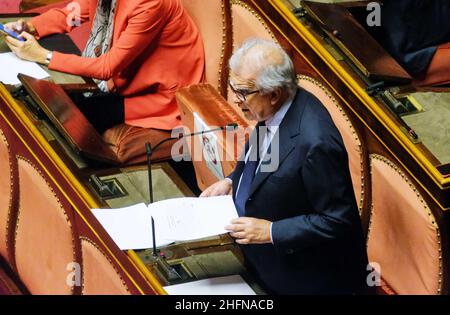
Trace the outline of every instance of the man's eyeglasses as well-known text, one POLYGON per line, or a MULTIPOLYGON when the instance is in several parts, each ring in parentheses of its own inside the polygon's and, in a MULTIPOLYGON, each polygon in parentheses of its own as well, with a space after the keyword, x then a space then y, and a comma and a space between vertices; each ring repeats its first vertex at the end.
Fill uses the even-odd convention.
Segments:
POLYGON ((246 102, 248 96, 254 94, 259 93, 259 90, 253 90, 239 89, 235 89, 231 83, 232 82, 228 82, 229 86, 232 91, 236 96, 239 102, 246 102))

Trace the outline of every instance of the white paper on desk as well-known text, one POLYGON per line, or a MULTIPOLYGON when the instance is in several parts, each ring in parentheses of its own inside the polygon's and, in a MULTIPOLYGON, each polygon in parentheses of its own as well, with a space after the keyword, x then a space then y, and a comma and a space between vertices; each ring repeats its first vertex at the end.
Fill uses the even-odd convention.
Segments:
POLYGON ((7 84, 11 84, 13 85, 22 84, 16 76, 20 73, 33 77, 37 79, 43 79, 49 77, 49 74, 44 70, 36 63, 22 60, 13 53, 9 52, 10 53, 0 53, 0 82, 7 84))
MULTIPOLYGON (((125 208, 115 209, 94 209, 92 210, 95 216, 121 250, 138 249, 147 249, 153 247, 153 242, 151 224, 151 216, 146 204, 140 204, 125 208)), ((164 246, 173 242, 165 239, 164 240, 156 228, 156 243, 157 247, 164 246)))
POLYGON ((215 295, 219 296, 224 295, 256 295, 249 285, 238 275, 207 279, 186 283, 164 287, 164 290, 170 295, 215 295))
POLYGON ((179 241, 192 240, 228 233, 224 228, 231 223, 231 219, 238 218, 238 215, 234 203, 231 196, 217 196, 219 197, 197 198, 183 198, 171 199, 155 203, 149 206, 152 215, 155 221, 157 228, 165 239, 171 239, 175 241, 179 241))

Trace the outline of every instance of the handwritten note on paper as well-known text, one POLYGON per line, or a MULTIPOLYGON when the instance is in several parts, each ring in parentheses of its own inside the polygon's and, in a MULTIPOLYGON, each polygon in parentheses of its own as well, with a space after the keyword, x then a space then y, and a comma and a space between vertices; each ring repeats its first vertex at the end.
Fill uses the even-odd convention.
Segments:
POLYGON ((37 79, 43 79, 49 77, 49 74, 44 70, 36 63, 22 60, 15 55, 15 54, 11 52, 9 53, 0 53, 0 69, 2 69, 0 72, 0 82, 6 84, 17 85, 21 83, 17 77, 18 74, 21 73, 33 77, 37 79))
POLYGON ((224 228, 233 219, 238 217, 238 215, 231 196, 218 196, 220 197, 200 198, 183 198, 167 200, 152 204, 149 208, 156 223, 162 234, 167 239, 171 239, 179 241, 198 239, 215 235, 228 233, 224 228))

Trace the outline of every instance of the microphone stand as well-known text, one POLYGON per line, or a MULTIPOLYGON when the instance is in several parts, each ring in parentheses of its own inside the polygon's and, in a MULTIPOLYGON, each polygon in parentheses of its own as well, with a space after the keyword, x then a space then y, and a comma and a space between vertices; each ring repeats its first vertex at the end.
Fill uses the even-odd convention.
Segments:
MULTIPOLYGON (((155 151, 163 144, 170 141, 203 134, 226 130, 235 130, 238 126, 237 124, 233 123, 227 125, 227 126, 209 130, 205 130, 200 132, 188 134, 184 134, 178 137, 173 137, 167 138, 163 140, 158 143, 152 148, 151 143, 146 143, 145 145, 147 157, 148 171, 149 188, 149 192, 150 204, 154 202, 153 188, 152 169, 152 156, 155 151)), ((153 245, 152 254, 153 258, 156 263, 157 268, 162 271, 166 278, 170 282, 179 281, 183 279, 179 274, 171 265, 166 262, 164 254, 158 256, 158 252, 156 244, 155 222, 152 216, 151 224, 152 232, 152 237, 153 245)))
MULTIPOLYGON (((152 182, 153 184, 152 175, 152 161, 151 163, 152 149, 150 143, 145 144, 147 155, 148 170, 149 190, 150 204, 154 203, 153 188, 152 182)), ((152 230, 153 250, 153 256, 156 257, 158 256, 156 248, 155 224, 152 216, 151 222, 152 230)))
MULTIPOLYGON (((167 263, 165 255, 163 254, 158 255, 158 252, 156 244, 155 222, 153 217, 151 218, 152 238, 152 256, 156 266, 156 269, 160 271, 168 281, 170 284, 174 282, 179 282, 182 278, 176 270, 168 263, 167 263)), ((150 206, 154 201, 153 189, 152 172, 152 163, 151 159, 153 152, 152 148, 150 143, 146 143, 145 146, 147 155, 148 171, 149 188, 150 206)), ((155 150, 156 149, 159 145, 155 146, 155 150)))

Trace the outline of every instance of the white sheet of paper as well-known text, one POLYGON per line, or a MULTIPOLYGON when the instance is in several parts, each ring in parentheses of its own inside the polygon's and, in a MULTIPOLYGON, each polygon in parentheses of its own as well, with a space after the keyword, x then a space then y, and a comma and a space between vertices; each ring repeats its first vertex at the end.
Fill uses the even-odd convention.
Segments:
POLYGON ((224 229, 226 225, 230 224, 232 219, 239 218, 231 196, 218 196, 220 197, 198 198, 183 198, 171 199, 152 204, 149 208, 157 226, 159 231, 165 238, 179 241, 192 240, 228 233, 229 232, 224 229))
POLYGON ((224 295, 256 295, 249 285, 244 281, 240 275, 231 276, 207 279, 186 283, 164 287, 165 291, 170 295, 215 295, 219 296, 224 295))
MULTIPOLYGON (((137 249, 147 249, 153 247, 153 242, 151 226, 151 216, 146 204, 140 204, 125 208, 115 209, 94 209, 92 210, 95 216, 121 250, 137 249)), ((157 247, 163 246, 172 243, 172 241, 163 239, 156 228, 156 243, 157 247)))
POLYGON ((11 52, 9 53, 4 53, 0 54, 0 69, 2 69, 0 72, 0 82, 7 84, 11 84, 16 85, 21 83, 17 77, 18 74, 21 73, 33 77, 37 79, 43 79, 49 77, 49 74, 44 70, 36 63, 22 60, 15 55, 15 54, 11 52))

